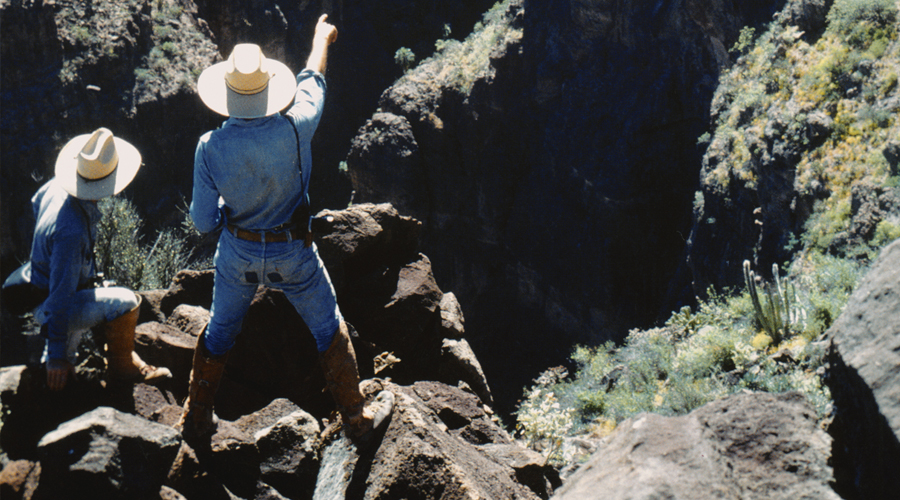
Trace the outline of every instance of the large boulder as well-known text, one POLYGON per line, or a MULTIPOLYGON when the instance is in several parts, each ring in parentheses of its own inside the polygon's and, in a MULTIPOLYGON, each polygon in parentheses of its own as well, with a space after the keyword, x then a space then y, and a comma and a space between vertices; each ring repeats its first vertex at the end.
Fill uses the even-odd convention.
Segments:
POLYGON ((43 437, 38 444, 42 480, 38 487, 39 494, 51 498, 157 498, 171 464, 182 441, 180 433, 171 427, 151 422, 143 418, 107 407, 99 407, 94 410, 65 423, 43 437))
POLYGON ((390 421, 377 449, 362 452, 346 491, 348 498, 453 498, 536 499, 547 492, 548 484, 558 484, 558 477, 552 467, 543 464, 543 458, 532 454, 514 442, 491 418, 477 397, 447 385, 430 382, 418 382, 410 386, 385 385, 395 396, 395 405, 390 421))
POLYGON ((666 417, 654 414, 642 414, 624 422, 600 444, 592 457, 553 496, 553 500, 585 500, 598 498, 598 491, 607 499, 652 499, 659 498, 705 500, 739 499, 778 500, 808 499, 839 500, 839 496, 831 489, 832 471, 828 462, 831 440, 827 433, 817 427, 815 413, 802 395, 795 393, 775 394, 745 393, 712 402, 684 416, 666 417))
POLYGON ((827 333, 831 343, 826 381, 834 398, 835 416, 829 431, 834 437, 834 464, 838 490, 848 498, 888 498, 900 491, 900 476, 897 472, 900 461, 900 239, 885 248, 864 279, 854 292, 840 317, 827 333))

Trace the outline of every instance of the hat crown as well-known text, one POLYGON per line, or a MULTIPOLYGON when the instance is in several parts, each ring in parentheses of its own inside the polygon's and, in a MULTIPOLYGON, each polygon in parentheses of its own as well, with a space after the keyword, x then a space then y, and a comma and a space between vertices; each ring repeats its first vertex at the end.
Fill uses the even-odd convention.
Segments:
POLYGON ((77 159, 77 174, 88 180, 95 180, 103 178, 109 175, 116 169, 119 159, 113 135, 109 129, 100 128, 93 132, 79 153, 77 159))
POLYGON ((272 75, 268 72, 266 60, 259 46, 254 44, 238 44, 234 48, 229 60, 229 66, 225 74, 226 85, 233 91, 242 95, 252 95, 263 91, 267 86, 272 75))

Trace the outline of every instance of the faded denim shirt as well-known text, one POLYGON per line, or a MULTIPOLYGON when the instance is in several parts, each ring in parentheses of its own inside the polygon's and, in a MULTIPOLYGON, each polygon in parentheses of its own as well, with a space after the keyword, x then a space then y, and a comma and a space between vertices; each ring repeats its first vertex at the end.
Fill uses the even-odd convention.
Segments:
POLYGON ((306 201, 312 161, 310 143, 322 113, 326 88, 324 76, 307 68, 297 75, 297 88, 294 103, 284 115, 279 114, 255 119, 228 118, 219 129, 205 133, 200 139, 195 154, 193 192, 190 213, 194 223, 200 232, 211 232, 229 223, 246 230, 262 231, 271 230, 289 222, 294 210, 306 201))
POLYGON ((31 200, 36 222, 31 251, 32 283, 49 291, 48 297, 35 313, 39 323, 47 325, 48 342, 48 356, 52 359, 63 359, 65 355, 71 300, 78 288, 87 283, 94 274, 93 243, 96 232, 96 227, 101 215, 95 203, 81 200, 71 196, 53 179, 40 188, 31 200))

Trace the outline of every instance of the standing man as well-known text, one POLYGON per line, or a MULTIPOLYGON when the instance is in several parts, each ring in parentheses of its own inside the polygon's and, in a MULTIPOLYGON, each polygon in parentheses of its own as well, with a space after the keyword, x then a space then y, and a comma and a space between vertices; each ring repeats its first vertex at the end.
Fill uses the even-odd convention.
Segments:
POLYGON ((222 376, 227 355, 241 329, 243 320, 259 284, 281 289, 308 326, 316 341, 325 377, 348 433, 353 438, 363 437, 390 415, 394 396, 385 390, 368 406, 360 390, 356 357, 329 278, 309 232, 308 191, 311 167, 311 141, 322 113, 326 86, 324 76, 329 45, 336 40, 337 31, 324 14, 318 20, 306 68, 295 77, 283 63, 265 58, 257 44, 237 44, 228 60, 205 69, 198 81, 198 93, 211 110, 229 117, 220 128, 202 135, 195 153, 193 197, 190 212, 196 227, 204 233, 222 228, 215 258, 215 279, 210 321, 198 340, 182 426, 201 435, 212 432, 215 422, 213 411, 214 396, 222 376), (279 113, 293 101, 293 106, 283 115, 279 113))
POLYGON ((31 283, 48 293, 47 297, 35 311, 35 317, 42 326, 42 332, 46 338, 45 356, 48 387, 52 390, 61 390, 75 373, 70 359, 84 331, 102 323, 105 334, 108 382, 132 382, 171 377, 170 370, 145 364, 133 350, 140 298, 130 290, 120 287, 93 288, 95 274, 93 248, 97 225, 101 216, 96 200, 119 193, 132 181, 141 164, 141 157, 137 149, 104 127, 92 133, 75 137, 66 144, 58 156, 55 168, 55 177, 41 187, 32 199, 36 223, 31 252, 31 283))

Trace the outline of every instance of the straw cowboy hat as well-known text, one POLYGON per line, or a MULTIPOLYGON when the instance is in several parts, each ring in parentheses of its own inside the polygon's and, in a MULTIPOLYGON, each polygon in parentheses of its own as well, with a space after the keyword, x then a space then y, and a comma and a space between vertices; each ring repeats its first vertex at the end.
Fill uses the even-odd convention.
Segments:
POLYGON ((65 191, 77 198, 87 200, 96 200, 119 193, 132 181, 141 165, 141 155, 133 145, 113 135, 109 129, 100 128, 89 134, 80 135, 70 140, 59 153, 55 168, 55 176, 65 191))
POLYGON ((203 71, 198 80, 198 93, 205 104, 214 111, 222 115, 239 118, 259 118, 277 113, 283 109, 293 100, 296 89, 296 80, 290 69, 284 64, 278 61, 266 58, 257 44, 238 44, 234 48, 228 60, 214 65, 203 71))

